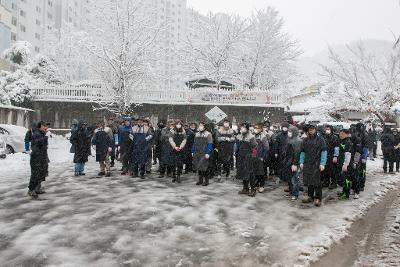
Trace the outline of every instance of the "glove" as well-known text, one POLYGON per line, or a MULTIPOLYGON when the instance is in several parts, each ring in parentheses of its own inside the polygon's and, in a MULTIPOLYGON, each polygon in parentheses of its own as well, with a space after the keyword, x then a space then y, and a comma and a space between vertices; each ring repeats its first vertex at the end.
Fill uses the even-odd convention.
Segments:
POLYGON ((278 158, 278 154, 273 155, 276 157, 274 158, 278 158))
POLYGON ((175 149, 178 153, 180 151, 180 147, 175 147, 175 149))
POLYGON ((133 134, 129 134, 129 137, 132 141, 134 137, 133 134))
POLYGON ((338 161, 337 157, 334 157, 332 161, 335 165, 338 161))
POLYGON ((342 168, 342 172, 347 172, 348 170, 348 165, 343 165, 342 168))
POLYGON ((320 170, 322 173, 325 169, 325 166, 324 165, 320 165, 320 170))
POLYGON ((207 161, 210 157, 210 155, 209 154, 205 154, 205 158, 207 161))
POLYGON ((292 165, 291 168, 292 172, 297 172, 298 168, 296 165, 292 165))
POLYGON ((353 163, 353 169, 357 169, 357 164, 355 163, 353 163))
POLYGON ((191 153, 191 156, 194 157, 194 153, 191 153))
POLYGON ((110 146, 108 149, 109 154, 110 153, 112 152, 112 148, 110 146))
POLYGON ((303 170, 304 168, 304 164, 300 164, 300 169, 303 170))

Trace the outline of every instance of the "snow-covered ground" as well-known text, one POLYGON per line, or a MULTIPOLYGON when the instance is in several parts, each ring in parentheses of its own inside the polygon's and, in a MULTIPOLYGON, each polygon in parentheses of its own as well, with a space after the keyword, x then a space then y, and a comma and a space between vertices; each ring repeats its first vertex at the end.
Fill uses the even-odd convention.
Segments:
POLYGON ((384 176, 381 172, 381 161, 369 162, 369 169, 367 186, 360 199, 341 202, 336 201, 336 191, 324 191, 323 207, 319 208, 291 201, 284 197, 283 188, 269 181, 267 191, 253 198, 237 195, 240 185, 233 181, 222 183, 212 183, 207 187, 194 187, 195 175, 184 176, 182 185, 171 184, 169 179, 160 179, 153 175, 144 181, 118 175, 119 163, 112 178, 95 178, 98 171, 94 158, 90 159, 86 176, 77 178, 73 176, 72 160, 68 142, 60 137, 54 137, 50 143, 50 176, 45 184, 46 194, 43 201, 32 201, 25 197, 29 173, 29 159, 27 155, 13 155, 0 162, 0 262, 6 266, 112 266, 280 266, 307 265, 328 251, 333 242, 342 238, 351 224, 400 180, 400 175, 384 176))

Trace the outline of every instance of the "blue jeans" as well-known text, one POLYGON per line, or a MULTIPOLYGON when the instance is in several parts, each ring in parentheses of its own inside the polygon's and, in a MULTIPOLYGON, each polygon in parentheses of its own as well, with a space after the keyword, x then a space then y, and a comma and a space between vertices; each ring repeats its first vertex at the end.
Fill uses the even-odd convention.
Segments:
POLYGON ((84 171, 85 163, 75 163, 75 174, 82 174, 84 171))
POLYGON ((293 186, 292 189, 292 196, 299 197, 299 191, 300 183, 299 179, 300 181, 299 173, 297 172, 295 173, 294 173, 291 179, 291 182, 293 186))

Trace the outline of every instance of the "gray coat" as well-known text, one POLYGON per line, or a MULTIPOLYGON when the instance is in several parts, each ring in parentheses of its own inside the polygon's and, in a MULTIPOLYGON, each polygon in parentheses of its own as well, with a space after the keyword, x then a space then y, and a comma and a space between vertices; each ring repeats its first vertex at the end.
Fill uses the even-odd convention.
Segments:
POLYGON ((209 164, 209 160, 205 159, 205 155, 207 154, 211 156, 212 150, 213 139, 211 133, 207 131, 203 131, 205 132, 200 132, 196 133, 192 150, 193 154, 193 169, 197 171, 207 171, 209 164))

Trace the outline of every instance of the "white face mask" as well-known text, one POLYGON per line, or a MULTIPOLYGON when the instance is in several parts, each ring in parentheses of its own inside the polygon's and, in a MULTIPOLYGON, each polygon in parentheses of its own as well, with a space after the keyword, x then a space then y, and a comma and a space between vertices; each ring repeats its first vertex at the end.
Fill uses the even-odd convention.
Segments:
POLYGON ((247 128, 242 128, 241 127, 240 132, 243 134, 247 133, 247 128))
POLYGON ((177 125, 176 126, 177 129, 181 129, 182 127, 183 126, 179 124, 177 125))
POLYGON ((328 135, 332 134, 331 133, 331 130, 327 130, 324 132, 328 135))
POLYGON ((227 128, 229 128, 230 124, 228 123, 224 123, 224 127, 227 128))
POLYGON ((292 132, 288 132, 288 137, 291 138, 293 137, 293 133, 292 132))
POLYGON ((287 132, 288 130, 288 128, 287 127, 283 127, 282 130, 283 132, 287 132))
POLYGON ((262 131, 259 129, 254 129, 254 133, 257 134, 258 134, 262 131))
POLYGON ((201 132, 205 130, 204 126, 199 126, 199 128, 198 128, 200 132, 201 132))

